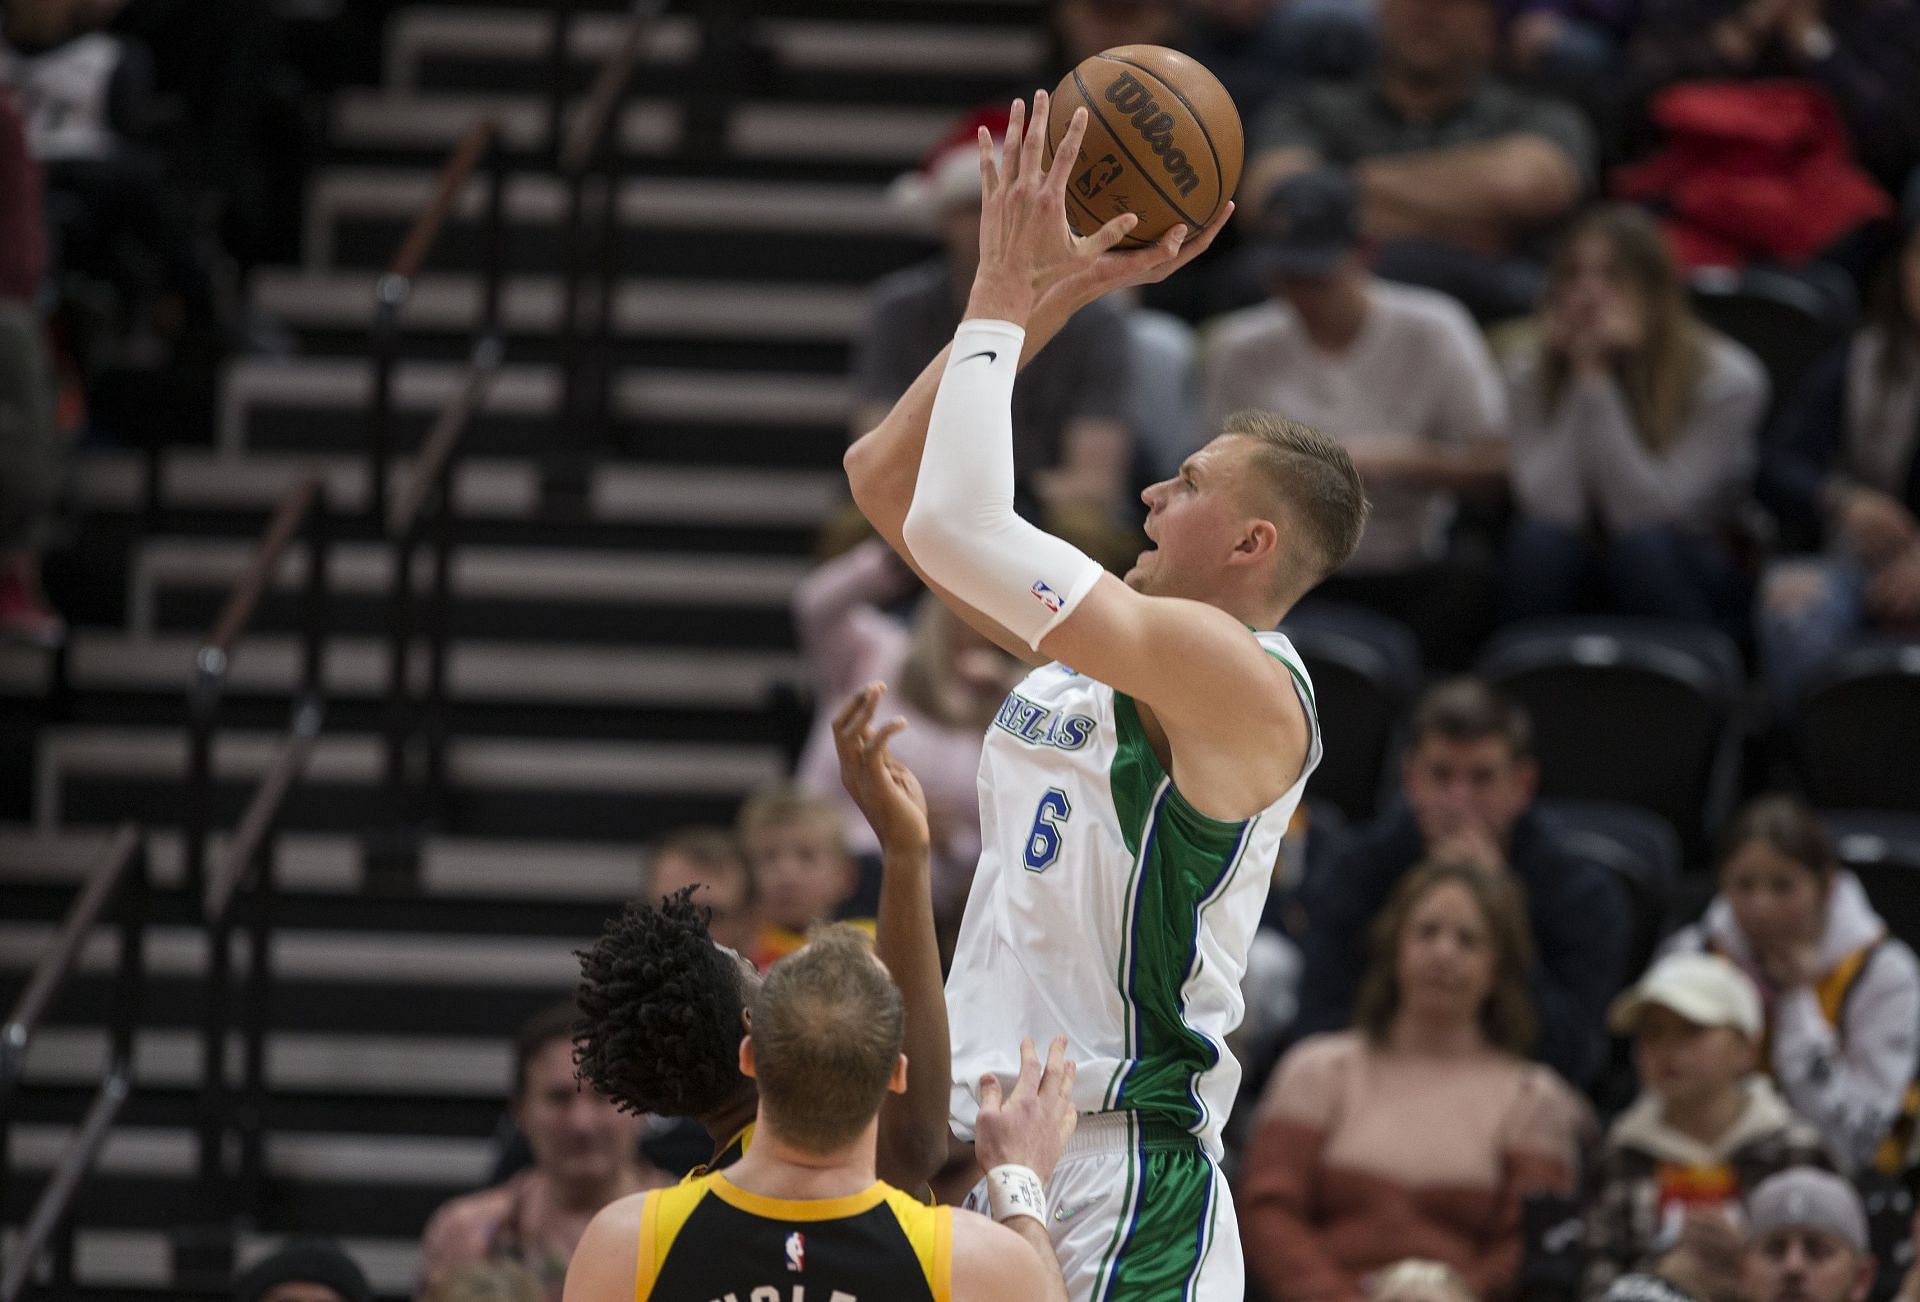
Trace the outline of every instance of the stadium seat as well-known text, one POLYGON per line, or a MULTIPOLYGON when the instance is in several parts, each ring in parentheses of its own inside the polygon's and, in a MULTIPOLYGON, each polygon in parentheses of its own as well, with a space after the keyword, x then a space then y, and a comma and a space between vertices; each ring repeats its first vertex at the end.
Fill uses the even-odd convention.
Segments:
POLYGON ((1334 722, 1327 731, 1326 753, 1311 783, 1314 797, 1330 802, 1356 823, 1371 817, 1380 802, 1388 759, 1395 751, 1404 717, 1420 684, 1421 666, 1417 643, 1410 629, 1397 620, 1362 607, 1333 602, 1310 602, 1294 610, 1280 626, 1300 653, 1312 682, 1320 718, 1334 722))
POLYGON ((1891 932, 1908 944, 1920 949, 1920 815, 1849 810, 1822 812, 1842 864, 1855 873, 1891 932))
POLYGON ((1851 285, 1838 275, 1833 284, 1815 283, 1807 277, 1764 268, 1708 268, 1695 273, 1691 287, 1694 310, 1705 322, 1752 350, 1766 368, 1771 384, 1771 400, 1775 409, 1789 394, 1805 369, 1839 342, 1853 323, 1855 308, 1851 285))
POLYGON ((1664 817, 1689 852, 1704 848, 1728 809, 1735 786, 1739 753, 1734 718, 1744 685, 1735 645, 1719 631, 1695 625, 1633 619, 1561 618, 1516 625, 1495 636, 1480 660, 1479 673, 1530 711, 1533 721, 1543 797, 1626 803, 1664 817))
POLYGON ((1915 771, 1916 743, 1920 743, 1920 643, 1875 642, 1855 647, 1839 654, 1810 685, 1798 709, 1797 755, 1809 799, 1818 807, 1893 810, 1920 813, 1920 772, 1915 771))
POLYGON ((1613 874, 1627 892, 1633 919, 1633 939, 1628 968, 1629 976, 1644 971, 1664 933, 1682 863, 1681 846, 1672 828, 1660 817, 1641 808, 1609 802, 1564 800, 1540 802, 1540 811, 1563 828, 1577 855, 1613 874))

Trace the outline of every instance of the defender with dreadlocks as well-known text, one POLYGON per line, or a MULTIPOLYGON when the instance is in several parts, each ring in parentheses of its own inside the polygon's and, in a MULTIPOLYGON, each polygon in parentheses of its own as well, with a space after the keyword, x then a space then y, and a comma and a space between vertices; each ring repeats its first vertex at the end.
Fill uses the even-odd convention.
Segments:
MULTIPOLYGON (((578 1068, 595 1089, 629 1112, 694 1119, 715 1142, 714 1155, 695 1177, 733 1165, 751 1142, 758 1100, 757 1084, 739 1070, 739 1049, 760 977, 742 956, 711 941, 703 911, 690 902, 690 888, 655 903, 635 900, 580 957, 578 1068)), ((911 1067, 905 1093, 889 1096, 879 1115, 878 1177, 902 1189, 923 1189, 946 1159, 949 1040, 929 887, 930 838, 924 797, 913 774, 889 753, 887 742, 906 725, 898 719, 876 729, 872 719, 885 688, 876 682, 855 695, 833 722, 843 782, 880 840, 884 862, 875 951, 901 991, 905 1011, 904 1050, 911 1067)))

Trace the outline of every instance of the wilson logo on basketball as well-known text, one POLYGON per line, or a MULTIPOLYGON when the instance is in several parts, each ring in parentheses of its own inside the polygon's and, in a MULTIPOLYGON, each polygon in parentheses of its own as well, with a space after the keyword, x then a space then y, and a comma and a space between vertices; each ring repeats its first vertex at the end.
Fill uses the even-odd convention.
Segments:
POLYGON ((1163 110, 1151 91, 1131 74, 1123 72, 1108 85, 1104 97, 1130 118, 1132 124, 1155 154, 1160 158, 1171 183, 1185 197, 1198 186, 1198 177, 1183 151, 1172 144, 1175 118, 1163 110))

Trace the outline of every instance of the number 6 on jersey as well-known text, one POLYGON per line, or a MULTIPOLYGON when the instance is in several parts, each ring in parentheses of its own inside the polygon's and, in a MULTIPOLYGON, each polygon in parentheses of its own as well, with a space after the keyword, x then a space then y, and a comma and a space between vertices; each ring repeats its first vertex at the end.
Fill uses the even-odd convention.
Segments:
POLYGON ((1028 837, 1024 855, 1024 865, 1029 872, 1042 872, 1052 866, 1060 854, 1064 824, 1071 813, 1071 805, 1065 792, 1058 787, 1050 789, 1042 796, 1028 837))

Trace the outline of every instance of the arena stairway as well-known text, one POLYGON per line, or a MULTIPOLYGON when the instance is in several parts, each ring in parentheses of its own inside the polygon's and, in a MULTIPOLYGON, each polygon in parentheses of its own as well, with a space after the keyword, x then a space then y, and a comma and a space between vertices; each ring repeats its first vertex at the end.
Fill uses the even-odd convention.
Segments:
MULTIPOLYGON (((174 1296, 167 1232, 199 1215, 191 1128, 200 1080, 194 1037, 206 948, 178 890, 185 692, 193 653, 281 491, 316 465, 346 523, 334 557, 335 621, 325 660, 330 712, 308 779, 287 804, 268 1049, 269 1189, 242 1241, 243 1256, 296 1229, 344 1237, 388 1298, 409 1294, 419 1227, 432 1207, 483 1178, 503 1105, 512 1026, 569 987, 575 950, 637 885, 651 838, 684 821, 727 819, 742 794, 782 772, 793 731, 768 702, 801 672, 787 609, 820 525, 841 503, 847 349, 866 283, 929 249, 884 193, 961 109, 1040 76, 1040 0, 785 0, 750 19, 750 71, 716 148, 686 148, 707 37, 697 3, 672 3, 643 58, 617 129, 622 151, 612 450, 592 448, 556 421, 566 190, 546 169, 547 16, 541 3, 402 6, 389 27, 383 84, 342 91, 328 108, 326 161, 311 178, 302 265, 262 270, 253 299, 298 340, 292 358, 238 358, 227 367, 214 424, 161 457, 158 526, 145 528, 146 458, 131 449, 90 450, 75 473, 80 537, 49 566, 56 599, 74 621, 65 696, 50 698, 51 661, 14 647, 0 652, 0 998, 14 999, 112 825, 146 824, 158 879, 135 1095, 79 1205, 79 1302, 174 1296), (365 440, 372 288, 460 132, 482 112, 500 118, 511 152, 505 366, 457 471, 448 809, 424 843, 417 891, 371 890, 390 555, 368 529, 365 440), (596 453, 584 480, 556 491, 555 463, 577 468, 582 450, 596 453)), ((0 1219, 16 1227, 78 1118, 102 1063, 113 941, 100 936, 34 1047, 12 1113, 16 1170, 0 1219)), ((481 191, 466 193, 402 321, 397 470, 458 378, 480 302, 481 191)), ((234 661, 216 761, 220 823, 229 825, 287 719, 295 690, 301 549, 294 547, 234 661)), ((617 6, 585 4, 569 51, 576 94, 617 33, 617 6)))

